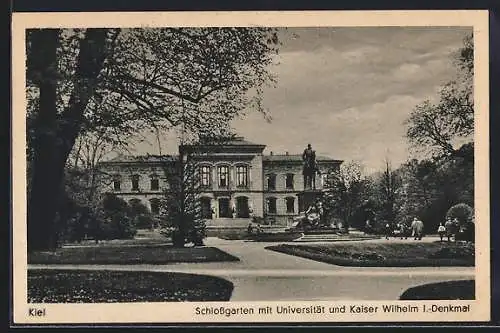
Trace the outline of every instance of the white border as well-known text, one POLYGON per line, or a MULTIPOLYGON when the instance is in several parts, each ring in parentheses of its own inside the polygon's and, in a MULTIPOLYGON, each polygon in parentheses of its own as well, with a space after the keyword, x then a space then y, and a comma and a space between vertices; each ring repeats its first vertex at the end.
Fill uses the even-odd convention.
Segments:
MULTIPOLYGON (((364 322, 385 321, 404 322, 433 321, 441 322, 454 321, 486 321, 490 319, 490 310, 489 177, 489 143, 488 12, 476 10, 447 11, 324 11, 210 12, 146 12, 68 13, 13 13, 12 19, 13 111, 12 115, 13 209, 13 306, 14 324, 116 323, 158 323, 293 322, 364 322), (42 304, 48 314, 44 317, 29 317, 27 300, 26 193, 26 160, 25 151, 26 139, 25 130, 26 126, 25 73, 25 29, 47 27, 141 27, 146 26, 188 26, 192 27, 211 26, 262 26, 277 27, 292 26, 296 27, 329 26, 343 27, 394 26, 472 26, 474 31, 475 59, 474 95, 475 103, 475 199, 476 223, 476 301, 456 301, 452 304, 471 304, 471 312, 466 314, 448 313, 403 314, 399 313, 368 315, 337 314, 334 318, 330 315, 304 315, 238 316, 226 317, 214 316, 194 317, 194 307, 210 303, 149 303, 105 304, 42 304)), ((360 301, 344 302, 300 302, 300 305, 385 304, 447 304, 451 302, 364 302, 360 301)), ((212 303, 213 305, 257 307, 266 305, 291 304, 289 302, 212 303)))

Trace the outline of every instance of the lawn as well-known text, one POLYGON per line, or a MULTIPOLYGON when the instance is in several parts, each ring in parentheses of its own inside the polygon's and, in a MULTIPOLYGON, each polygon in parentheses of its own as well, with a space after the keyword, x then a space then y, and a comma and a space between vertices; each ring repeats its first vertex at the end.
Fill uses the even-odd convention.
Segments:
POLYGON ((28 269, 28 303, 103 303, 126 302, 159 302, 182 301, 226 301, 230 299, 234 284, 226 280, 212 276, 177 273, 108 271, 58 270, 44 270, 28 269))
POLYGON ((176 248, 171 245, 153 245, 131 246, 124 245, 122 246, 107 246, 85 247, 62 248, 52 252, 39 252, 28 254, 28 264, 132 264, 167 264, 185 262, 195 263, 208 262, 239 261, 239 259, 215 247, 198 247, 176 248))
POLYGON ((315 244, 305 245, 283 244, 265 247, 266 249, 297 256, 332 264, 344 266, 375 267, 413 267, 436 266, 474 266, 474 248, 470 245, 437 242, 437 243, 360 243, 351 244, 315 244))
POLYGON ((475 300, 475 280, 459 280, 457 281, 450 281, 427 284, 407 289, 400 297, 400 300, 475 300))
POLYGON ((127 239, 105 240, 101 240, 97 243, 93 240, 83 240, 79 242, 67 243, 64 244, 63 247, 120 247, 131 246, 158 245, 171 245, 172 243, 170 239, 164 238, 160 239, 144 238, 135 238, 131 239, 127 239))

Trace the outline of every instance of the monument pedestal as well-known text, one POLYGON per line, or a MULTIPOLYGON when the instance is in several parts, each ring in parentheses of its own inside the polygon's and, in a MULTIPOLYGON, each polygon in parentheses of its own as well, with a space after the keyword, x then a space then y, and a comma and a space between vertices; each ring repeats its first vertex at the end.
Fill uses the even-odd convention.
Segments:
POLYGON ((298 198, 298 200, 299 212, 303 212, 307 210, 311 205, 314 205, 317 200, 322 198, 323 194, 321 190, 313 189, 307 189, 297 194, 298 198))

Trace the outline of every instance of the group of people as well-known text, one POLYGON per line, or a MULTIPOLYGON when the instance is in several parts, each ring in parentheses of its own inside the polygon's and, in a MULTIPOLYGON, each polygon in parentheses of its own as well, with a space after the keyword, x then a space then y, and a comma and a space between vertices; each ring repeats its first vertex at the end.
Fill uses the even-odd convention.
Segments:
MULTIPOLYGON (((415 217, 410 225, 403 222, 397 223, 394 227, 394 224, 388 223, 385 224, 384 229, 385 238, 389 240, 389 237, 398 237, 401 239, 408 239, 408 237, 412 237, 416 240, 421 240, 424 232, 424 224, 419 218, 415 217)), ((452 219, 449 216, 444 223, 440 223, 437 230, 437 232, 442 242, 446 237, 447 241, 456 240, 456 236, 460 231, 460 224, 457 218, 452 219)), ((365 232, 369 233, 373 232, 373 227, 370 221, 368 220, 365 226, 365 232)))
POLYGON ((406 223, 401 222, 396 224, 395 229, 390 223, 386 223, 385 228, 385 234, 387 240, 390 236, 400 237, 400 239, 407 239, 410 235, 416 240, 422 240, 424 228, 424 223, 419 219, 416 216, 409 227, 406 223))
POLYGON ((444 224, 442 222, 438 227, 438 231, 437 229, 441 242, 446 236, 448 243, 453 238, 457 239, 456 238, 457 233, 459 232, 460 226, 459 222, 457 218, 452 219, 448 216, 444 224))

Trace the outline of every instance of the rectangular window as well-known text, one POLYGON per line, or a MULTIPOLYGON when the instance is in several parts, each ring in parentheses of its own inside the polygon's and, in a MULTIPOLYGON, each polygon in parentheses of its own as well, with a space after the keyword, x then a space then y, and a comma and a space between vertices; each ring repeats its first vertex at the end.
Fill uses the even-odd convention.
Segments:
POLYGON ((237 166, 236 169, 236 175, 237 187, 247 187, 248 185, 248 167, 246 166, 237 166))
POLYGON ((205 187, 209 187, 211 183, 211 179, 210 174, 211 176, 211 170, 209 166, 201 166, 200 169, 200 178, 201 186, 205 187))
POLYGON ((286 201, 286 209, 287 213, 294 213, 295 211, 294 207, 294 203, 295 201, 293 197, 290 197, 285 199, 286 201))
POLYGON ((228 180, 229 174, 229 170, 228 166, 219 166, 218 169, 218 181, 219 179, 218 186, 221 187, 228 187, 229 183, 229 178, 228 180))
POLYGON ((277 210, 276 205, 276 198, 267 198, 267 212, 271 214, 276 214, 277 210))
POLYGON ((151 212, 152 214, 157 215, 160 213, 160 203, 159 199, 152 199, 150 200, 151 212))
POLYGON ((288 173, 290 174, 286 174, 286 179, 285 183, 286 189, 293 189, 294 187, 294 174, 288 173))
POLYGON ((276 175, 274 174, 269 174, 267 178, 267 184, 268 190, 275 190, 276 188, 276 175))
POLYGON ((139 175, 133 175, 131 180, 132 182, 132 190, 137 191, 139 190, 139 175))
POLYGON ((121 191, 121 181, 120 176, 119 178, 118 176, 114 178, 113 183, 113 187, 115 191, 121 191))
POLYGON ((152 191, 156 191, 159 190, 159 179, 157 177, 153 177, 151 178, 151 182, 150 186, 152 191))

